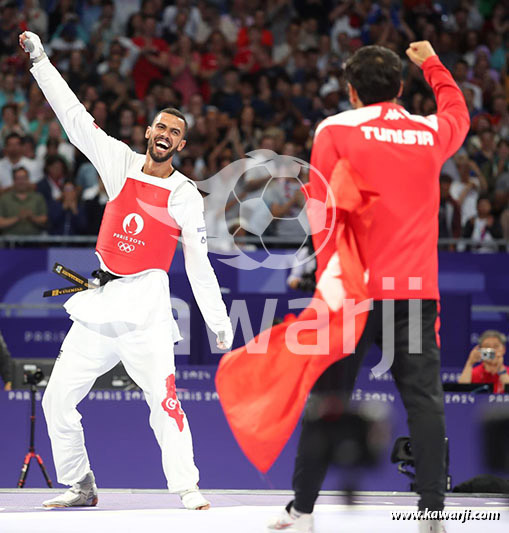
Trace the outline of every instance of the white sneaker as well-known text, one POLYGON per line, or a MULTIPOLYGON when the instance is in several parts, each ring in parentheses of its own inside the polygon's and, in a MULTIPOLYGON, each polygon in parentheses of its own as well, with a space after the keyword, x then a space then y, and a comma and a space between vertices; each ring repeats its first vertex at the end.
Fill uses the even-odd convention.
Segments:
POLYGON ((193 510, 208 510, 210 507, 210 502, 204 498, 204 497, 200 492, 197 487, 179 493, 181 500, 183 504, 186 509, 193 510))
POLYGON ((92 506, 96 506, 98 502, 98 497, 97 488, 94 475, 92 471, 90 471, 83 480, 75 484, 63 494, 52 499, 43 502, 43 507, 48 508, 62 508, 71 507, 92 506))
POLYGON ((292 516, 285 508, 280 516, 270 521, 268 525, 268 531, 273 532, 279 532, 283 531, 289 533, 314 533, 314 520, 312 514, 301 514, 297 517, 292 516))
POLYGON ((436 520, 419 520, 419 533, 446 533, 445 527, 442 521, 436 520))

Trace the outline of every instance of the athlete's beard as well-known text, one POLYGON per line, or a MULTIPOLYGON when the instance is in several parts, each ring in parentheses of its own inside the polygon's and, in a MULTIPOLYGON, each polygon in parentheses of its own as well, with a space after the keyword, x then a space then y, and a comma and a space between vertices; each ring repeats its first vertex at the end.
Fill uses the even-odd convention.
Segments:
POLYGON ((177 147, 170 149, 167 154, 163 155, 159 155, 155 152, 154 147, 154 139, 150 137, 148 144, 148 150, 151 157, 156 163, 162 163, 168 161, 175 153, 177 149, 177 147))

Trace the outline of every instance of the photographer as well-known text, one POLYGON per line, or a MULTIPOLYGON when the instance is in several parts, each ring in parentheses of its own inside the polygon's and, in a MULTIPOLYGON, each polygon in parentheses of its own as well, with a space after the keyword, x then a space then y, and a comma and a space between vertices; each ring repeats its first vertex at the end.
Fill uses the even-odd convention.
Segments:
POLYGON ((479 344, 471 350, 464 368, 458 380, 458 383, 473 383, 488 384, 493 383, 495 393, 503 393, 506 384, 509 384, 509 368, 504 363, 504 355, 506 351, 505 344, 507 340, 505 335, 495 330, 487 330, 481 336, 479 340, 479 344))

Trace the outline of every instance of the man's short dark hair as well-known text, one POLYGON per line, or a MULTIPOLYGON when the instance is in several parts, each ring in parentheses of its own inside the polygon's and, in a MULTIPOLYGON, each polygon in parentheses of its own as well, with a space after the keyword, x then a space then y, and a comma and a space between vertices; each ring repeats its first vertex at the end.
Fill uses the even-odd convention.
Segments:
POLYGON ((67 176, 68 172, 68 166, 67 162, 63 157, 58 154, 54 154, 56 155, 49 155, 45 157, 44 171, 46 174, 49 167, 58 162, 61 163, 64 169, 64 172, 67 176))
POLYGON ((374 45, 360 48, 352 57, 347 60, 345 68, 345 75, 347 80, 357 92, 362 104, 367 105, 392 100, 397 97, 400 90, 402 64, 398 55, 389 49, 381 46, 374 45))
POLYGON ((188 129, 188 124, 186 119, 183 113, 177 109, 175 108, 170 107, 162 109, 158 112, 156 116, 163 113, 173 115, 183 120, 185 125, 184 128, 184 137, 186 136, 188 129))
POLYGON ((19 140, 20 142, 20 144, 23 140, 22 136, 19 134, 15 132, 9 133, 6 137, 4 141, 4 145, 6 145, 11 139, 15 138, 19 140))
POLYGON ((11 103, 7 103, 4 105, 3 106, 1 111, 3 115, 6 110, 11 109, 13 110, 16 115, 18 114, 19 110, 18 105, 15 103, 9 102, 11 103))
POLYGON ((20 171, 24 171, 29 178, 29 174, 30 175, 27 169, 23 166, 17 166, 12 169, 12 177, 14 181, 14 179, 16 174, 20 171))

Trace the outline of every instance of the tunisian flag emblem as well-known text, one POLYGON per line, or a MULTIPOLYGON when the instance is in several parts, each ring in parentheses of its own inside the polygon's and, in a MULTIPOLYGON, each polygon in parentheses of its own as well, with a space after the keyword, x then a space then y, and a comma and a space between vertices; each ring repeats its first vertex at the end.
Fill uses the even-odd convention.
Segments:
MULTIPOLYGON (((314 248, 323 250, 317 255, 317 288, 308 307, 297 316, 263 332, 246 345, 223 356, 216 375, 216 385, 222 407, 232 431, 241 449, 257 469, 265 473, 272 465, 284 447, 296 426, 310 390, 323 371, 335 361, 352 354, 365 326, 369 309, 369 296, 366 284, 367 272, 365 253, 367 238, 372 216, 369 209, 379 196, 366 187, 360 176, 344 158, 337 163, 330 177, 329 187, 335 201, 335 208, 329 202, 328 215, 335 222, 335 229, 329 242, 324 246, 326 230, 313 234, 314 248), (264 340, 268 341, 266 353, 258 353, 254 343, 259 346, 264 340)), ((311 174, 310 183, 306 186, 309 197, 324 201, 323 187, 319 187, 311 174)), ((311 229, 314 224, 313 213, 307 211, 311 229)))

